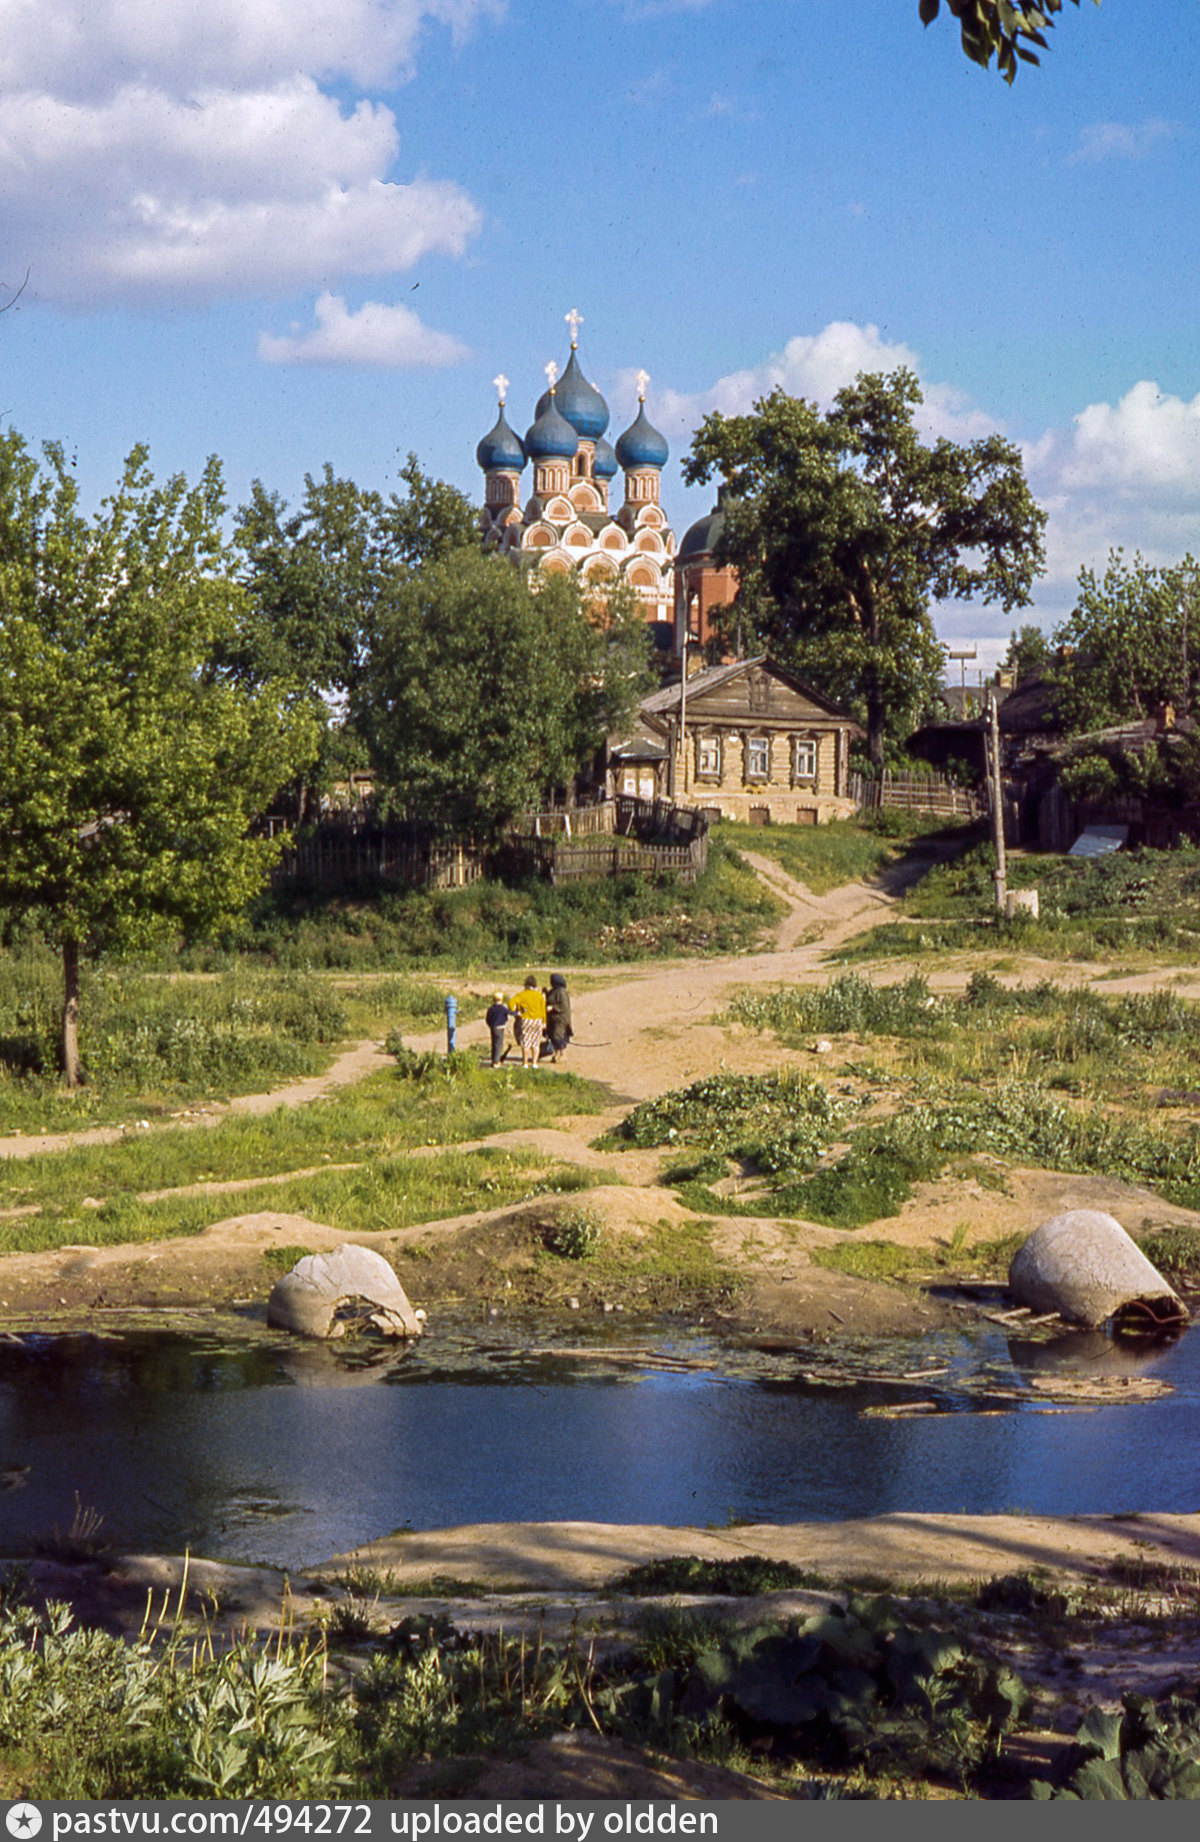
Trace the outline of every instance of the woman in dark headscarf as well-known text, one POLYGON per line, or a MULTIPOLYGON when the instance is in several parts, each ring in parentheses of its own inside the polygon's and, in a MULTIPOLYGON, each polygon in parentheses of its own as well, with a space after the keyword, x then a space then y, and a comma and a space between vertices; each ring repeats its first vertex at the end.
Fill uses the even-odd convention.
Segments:
POLYGON ((553 1062, 559 1062, 573 1034, 570 999, 565 978, 560 972, 551 975, 550 984, 545 994, 547 1019, 546 1028, 553 1062))

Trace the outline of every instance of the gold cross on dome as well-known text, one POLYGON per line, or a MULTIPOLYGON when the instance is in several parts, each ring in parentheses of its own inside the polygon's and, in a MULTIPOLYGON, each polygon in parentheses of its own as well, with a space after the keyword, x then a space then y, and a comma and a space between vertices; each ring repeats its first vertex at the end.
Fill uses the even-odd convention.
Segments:
POLYGON ((494 386, 497 390, 499 394, 499 402, 501 407, 504 407, 506 400, 506 392, 509 385, 509 380, 502 373, 493 380, 494 386))
POLYGON ((584 321, 584 317, 574 308, 564 316, 566 323, 571 327, 571 346, 573 350, 577 348, 578 342, 578 328, 584 321))
POLYGON ((558 375, 558 368, 556 362, 552 360, 545 365, 544 370, 551 392, 555 391, 554 390, 558 375))
POLYGON ((638 397, 640 403, 645 401, 646 387, 650 380, 649 374, 644 369, 637 371, 635 380, 638 388, 638 397))

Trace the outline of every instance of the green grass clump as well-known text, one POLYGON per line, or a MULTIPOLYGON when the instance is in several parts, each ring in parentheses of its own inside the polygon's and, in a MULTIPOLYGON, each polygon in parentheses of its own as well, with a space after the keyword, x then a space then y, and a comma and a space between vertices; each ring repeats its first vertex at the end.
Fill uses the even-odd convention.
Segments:
POLYGON ((927 1253, 881 1241, 857 1241, 809 1250, 812 1264, 862 1279, 892 1282, 903 1281, 914 1271, 928 1266, 930 1257, 927 1253))
POLYGON ((818 1032, 834 1034, 913 1036, 919 1034, 948 1033, 952 1006, 931 994, 926 979, 917 973, 893 985, 877 985, 855 973, 841 975, 823 987, 796 987, 763 994, 752 992, 738 996, 727 1013, 729 1019, 750 1027, 769 1028, 790 1039, 818 1032))
POLYGON ((823 1148, 835 1137, 848 1113, 845 1106, 833 1098, 820 1082, 798 1070, 786 1069, 765 1076, 729 1075, 710 1076, 634 1108, 616 1128, 612 1141, 645 1148, 663 1145, 696 1145, 705 1153, 736 1159, 774 1175, 809 1169, 823 1148))
POLYGON ((1200 1231, 1184 1226, 1166 1226, 1149 1232, 1139 1237, 1139 1247, 1156 1269, 1175 1284, 1200 1285, 1200 1231))
POLYGON ((280 1273, 288 1273, 301 1259, 309 1256, 315 1251, 311 1248, 295 1244, 271 1247, 264 1251, 262 1257, 266 1265, 274 1271, 280 1273))
MULTIPOLYGON (((639 1235, 602 1240, 584 1269, 588 1297, 604 1298, 617 1290, 638 1309, 660 1313, 703 1310, 731 1304, 745 1287, 745 1277, 716 1256, 712 1243, 712 1221, 678 1222, 661 1221, 645 1228, 639 1235)), ((560 1289, 584 1290, 577 1268, 564 1274, 560 1289)))
POLYGON ((543 1244, 549 1252, 565 1259, 578 1261, 590 1258, 599 1247, 603 1226, 602 1218, 593 1210, 575 1208, 558 1211, 542 1230, 543 1244))
POLYGON ((821 1576, 786 1561, 776 1561, 752 1554, 717 1560, 688 1556, 664 1557, 632 1567, 607 1584, 606 1593, 634 1597, 657 1597, 675 1594, 726 1596, 752 1596, 794 1588, 819 1588, 826 1583, 821 1576))

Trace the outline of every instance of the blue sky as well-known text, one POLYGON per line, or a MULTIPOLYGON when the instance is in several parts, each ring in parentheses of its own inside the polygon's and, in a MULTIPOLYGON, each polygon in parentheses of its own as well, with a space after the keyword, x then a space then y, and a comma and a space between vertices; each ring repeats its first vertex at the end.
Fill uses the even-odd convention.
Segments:
POLYGON ((326 461, 363 484, 387 488, 404 453, 479 497, 473 449, 494 418, 494 376, 508 375, 510 420, 523 431, 544 382, 542 366, 567 358, 566 311, 582 312, 581 361, 612 404, 614 436, 633 415, 637 369, 650 373, 648 409, 673 446, 663 497, 679 534, 711 497, 682 487, 677 464, 706 409, 741 410, 775 384, 825 401, 860 369, 912 364, 927 390, 927 428, 963 438, 998 427, 1023 448, 1033 486, 1050 512, 1049 565, 1030 616, 961 607, 938 614, 941 636, 993 661, 1016 619, 1052 626, 1070 609, 1077 570, 1119 544, 1161 563, 1200 549, 1200 149, 1195 122, 1200 9, 1171 0, 1112 0, 1068 8, 1039 70, 1023 69, 1013 89, 964 61, 950 17, 922 29, 912 0, 248 0, 0 0, 0 281, 26 290, 0 324, 6 362, 2 409, 28 439, 63 438, 92 497, 104 490, 134 442, 148 441, 156 470, 196 473, 209 452, 221 455, 235 503, 256 476, 291 500, 326 461))

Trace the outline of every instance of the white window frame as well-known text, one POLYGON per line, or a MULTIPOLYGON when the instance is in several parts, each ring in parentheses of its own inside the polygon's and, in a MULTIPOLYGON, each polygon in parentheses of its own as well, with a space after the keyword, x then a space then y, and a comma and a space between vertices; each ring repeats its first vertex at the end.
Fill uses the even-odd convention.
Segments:
POLYGON ((791 749, 792 757, 792 778, 794 784, 816 781, 818 772, 818 744, 815 738, 793 737, 791 749), (811 765, 802 765, 805 761, 811 765))
POLYGON ((751 735, 746 737, 746 779, 748 784, 769 784, 771 775, 771 737, 767 735, 751 735), (756 759, 761 761, 761 767, 756 766, 756 759))
POLYGON ((696 775, 698 779, 720 780, 722 771, 722 743, 720 735, 696 735, 696 775))

